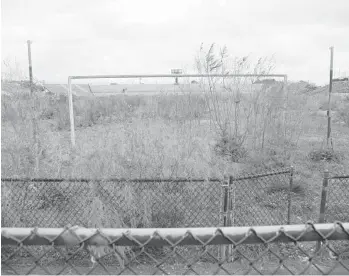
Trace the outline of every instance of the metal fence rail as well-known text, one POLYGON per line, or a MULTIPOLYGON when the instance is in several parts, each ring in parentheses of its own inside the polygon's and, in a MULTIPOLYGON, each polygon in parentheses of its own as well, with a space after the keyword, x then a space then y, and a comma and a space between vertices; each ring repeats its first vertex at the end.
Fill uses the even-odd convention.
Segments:
POLYGON ((2 225, 8 227, 62 227, 68 224, 89 227, 130 227, 135 228, 158 227, 215 227, 235 225, 243 226, 256 225, 284 224, 289 223, 290 197, 290 177, 291 169, 288 169, 221 179, 93 179, 24 179, 2 178, 2 225))
POLYGON ((206 228, 195 228, 131 229, 88 229, 76 227, 56 228, 2 228, 2 249, 1 257, 2 261, 1 274, 140 274, 235 274, 308 274, 349 274, 349 223, 337 223, 332 224, 317 224, 273 226, 206 228), (232 251, 223 259, 218 259, 209 253, 208 247, 218 247, 223 245, 231 247, 232 251), (341 248, 332 246, 332 241, 341 242, 341 248), (316 252, 314 242, 321 242, 321 247, 316 252), (76 246, 76 250, 69 252, 66 248, 76 246), (161 254, 154 253, 154 249, 162 249, 161 254), (132 254, 126 254, 126 248, 131 248, 132 254), (94 262, 91 267, 90 256, 94 262), (101 253, 100 248, 107 249, 101 253))

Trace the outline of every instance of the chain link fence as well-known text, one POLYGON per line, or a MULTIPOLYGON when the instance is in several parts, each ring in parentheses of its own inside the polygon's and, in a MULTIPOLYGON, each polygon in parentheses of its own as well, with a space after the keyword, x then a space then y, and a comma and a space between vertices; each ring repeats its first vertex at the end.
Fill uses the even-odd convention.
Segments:
POLYGON ((219 226, 221 202, 221 181, 217 179, 210 180, 166 179, 160 180, 150 179, 123 180, 119 179, 109 180, 87 180, 39 179, 25 180, 7 179, 2 182, 3 213, 2 222, 4 226, 15 227, 62 227, 68 224, 86 227, 125 227, 130 228, 153 227, 180 227, 219 226))
MULTIPOLYGON (((332 175, 326 170, 323 177, 322 194, 321 198, 320 207, 319 223, 327 223, 337 221, 349 221, 349 175, 332 175)), ((347 243, 343 243, 342 241, 334 241, 332 244, 333 249, 338 251, 342 250, 348 246, 347 243)), ((320 246, 318 243, 318 247, 320 246)))
POLYGON ((231 224, 229 225, 238 226, 267 225, 290 224, 290 218, 291 194, 292 188, 293 168, 290 169, 272 171, 261 174, 252 174, 248 176, 235 177, 231 177, 229 183, 229 192, 231 224))
MULTIPOLYGON (((4 227, 62 227, 68 224, 86 227, 129 227, 133 228, 156 227, 202 227, 269 225, 292 224, 292 208, 293 168, 283 170, 271 171, 263 173, 238 176, 231 176, 224 179, 118 179, 101 180, 81 179, 2 179, 2 215, 1 222, 4 227)), ((330 176, 328 172, 323 176, 323 188, 321 201, 319 222, 349 221, 349 207, 348 203, 349 189, 349 176, 330 176)))
POLYGON ((285 224, 289 205, 287 196, 290 184, 290 169, 259 174, 249 175, 234 178, 218 179, 123 179, 96 180, 82 179, 2 179, 2 225, 8 227, 62 227, 68 224, 86 227, 121 227, 126 228, 163 227, 216 227, 234 225, 285 224), (227 214, 234 219, 227 221, 227 214))
POLYGON ((342 223, 338 222, 333 224, 317 224, 274 226, 211 228, 114 229, 89 229, 78 227, 54 228, 2 228, 2 234, 1 271, 3 275, 16 274, 138 274, 146 275, 151 274, 260 274, 326 274, 347 275, 349 271, 349 223, 342 223), (208 246, 221 247, 223 244, 232 248, 231 253, 222 258, 217 258, 209 253, 208 246), (332 246, 332 242, 341 240, 347 246, 340 251, 335 250, 332 246), (156 256, 148 250, 153 247, 164 248, 164 255, 156 256), (261 250, 252 252, 247 249, 252 246, 258 246, 261 250), (74 251, 67 251, 68 246, 78 248, 74 251), (321 246, 317 249, 313 242, 320 242, 321 246), (193 254, 192 247, 201 248, 193 254), (132 248, 132 254, 127 253, 126 248, 132 248), (37 254, 37 247, 41 247, 41 253, 37 254))
POLYGON ((349 221, 349 175, 344 176, 330 176, 328 180, 327 198, 324 204, 326 204, 324 222, 345 221, 349 221))
MULTIPOLYGON (((27 231, 25 227, 62 227, 66 225, 80 225, 70 229, 103 228, 155 228, 177 232, 174 228, 267 225, 281 225, 291 223, 293 168, 263 173, 217 179, 116 179, 102 180, 80 179, 2 179, 2 227, 20 227, 15 231, 27 231)), ((1 248, 6 269, 2 271, 6 274, 26 271, 30 274, 45 274, 49 272, 70 274, 91 273, 104 274, 114 266, 113 274, 119 270, 123 274, 146 274, 156 272, 153 268, 164 274, 163 264, 167 262, 166 270, 168 274, 193 273, 208 271, 212 274, 230 270, 224 266, 239 267, 238 274, 254 271, 263 271, 263 263, 271 261, 272 265, 267 268, 267 274, 285 260, 278 258, 291 249, 291 253, 285 256, 294 262, 290 267, 301 268, 307 258, 316 269, 327 262, 332 265, 337 262, 340 254, 334 252, 348 252, 348 239, 332 240, 330 248, 325 240, 317 239, 317 243, 311 242, 295 248, 294 244, 279 242, 271 242, 244 243, 229 247, 227 243, 199 245, 195 243, 175 246, 155 246, 151 243, 143 247, 132 244, 121 246, 94 246, 100 244, 83 244, 80 236, 78 244, 68 243, 62 247, 54 243, 37 245, 28 247, 25 243, 30 238, 22 236, 24 240, 17 240, 17 247, 6 245, 1 248), (32 270, 25 270, 30 259, 37 260, 32 270), (319 251, 319 255, 307 255, 303 249, 319 251), (178 270, 183 264, 187 265, 186 270, 178 270), (312 258, 317 258, 320 263, 312 263, 312 258), (218 270, 211 270, 218 261, 218 270), (270 249, 276 250, 279 255, 275 255, 270 249), (193 265, 199 265, 199 269, 195 270, 193 265), (261 267, 255 270, 257 262, 261 267), (329 252, 323 256, 324 250, 329 252)), ((349 221, 347 201, 349 189, 348 176, 331 176, 325 172, 319 223, 336 220, 349 221)), ((282 267, 286 270, 277 273, 293 274, 294 270, 282 267)), ((319 269, 314 272, 319 275, 319 269)))

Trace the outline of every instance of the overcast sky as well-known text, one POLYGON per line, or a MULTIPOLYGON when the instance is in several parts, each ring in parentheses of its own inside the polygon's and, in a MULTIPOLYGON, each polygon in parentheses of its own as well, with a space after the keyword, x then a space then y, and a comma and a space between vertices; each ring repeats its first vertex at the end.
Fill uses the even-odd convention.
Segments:
POLYGON ((32 54, 34 75, 38 79, 50 82, 66 82, 69 75, 106 74, 170 73, 170 68, 186 68, 188 72, 194 72, 194 58, 202 42, 208 45, 213 42, 221 46, 226 45, 231 55, 240 57, 248 55, 254 57, 274 55, 276 63, 275 73, 288 73, 290 80, 308 80, 321 85, 329 81, 329 47, 333 45, 335 49, 335 74, 349 74, 349 0, 271 0, 239 1, 209 0, 205 1, 193 0, 125 0, 2 0, 2 58, 16 59, 23 69, 27 70, 27 55, 26 40, 32 40, 32 54))

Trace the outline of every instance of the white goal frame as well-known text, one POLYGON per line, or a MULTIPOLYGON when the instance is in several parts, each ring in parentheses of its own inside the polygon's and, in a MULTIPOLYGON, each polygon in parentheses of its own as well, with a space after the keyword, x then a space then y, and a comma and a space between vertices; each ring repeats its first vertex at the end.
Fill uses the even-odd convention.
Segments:
POLYGON ((288 78, 286 74, 156 74, 152 75, 96 75, 74 76, 68 76, 68 87, 69 109, 70 120, 71 138, 71 142, 72 148, 75 148, 76 142, 75 129, 74 112, 73 107, 72 84, 72 80, 81 79, 109 79, 132 78, 175 78, 173 79, 179 78, 194 77, 192 78, 213 77, 259 77, 263 78, 268 77, 272 77, 283 78, 284 86, 284 92, 286 89, 288 78))

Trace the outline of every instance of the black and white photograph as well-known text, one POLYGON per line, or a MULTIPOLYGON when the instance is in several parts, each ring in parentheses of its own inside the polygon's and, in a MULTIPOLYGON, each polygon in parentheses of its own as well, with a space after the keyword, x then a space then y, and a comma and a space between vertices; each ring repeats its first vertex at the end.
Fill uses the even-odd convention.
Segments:
POLYGON ((349 0, 5 0, 1 2, 1 275, 329 275, 349 275, 349 0))

